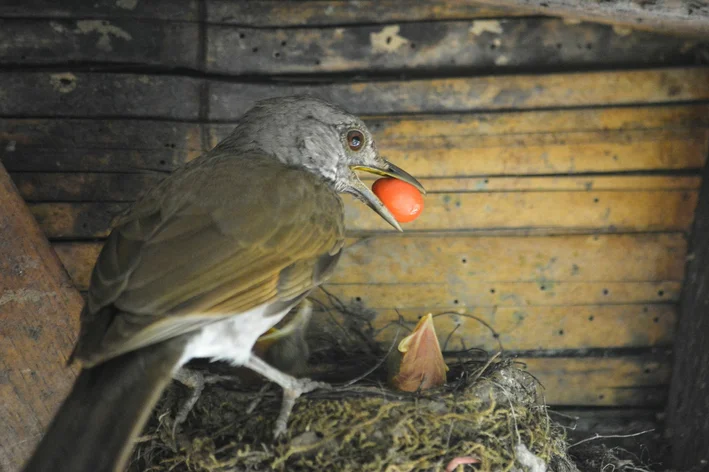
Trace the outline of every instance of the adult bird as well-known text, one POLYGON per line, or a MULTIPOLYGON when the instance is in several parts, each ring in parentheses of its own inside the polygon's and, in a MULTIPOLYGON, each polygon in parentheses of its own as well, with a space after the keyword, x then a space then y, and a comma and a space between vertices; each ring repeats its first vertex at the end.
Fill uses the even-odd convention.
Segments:
POLYGON ((82 362, 82 371, 27 465, 25 471, 84 472, 123 471, 136 438, 163 390, 180 367, 193 358, 210 358, 249 368, 284 388, 284 408, 277 422, 277 433, 284 430, 289 410, 285 405, 320 385, 308 379, 297 379, 278 370, 251 353, 255 342, 333 273, 344 243, 343 193, 353 194, 400 231, 398 223, 378 198, 357 178, 356 169, 394 177, 424 189, 414 178, 379 155, 370 131, 360 119, 333 105, 311 97, 286 97, 260 101, 242 117, 232 133, 213 149, 180 168, 144 195, 118 220, 98 258, 92 274, 87 303, 82 313, 80 333, 72 357, 82 362))

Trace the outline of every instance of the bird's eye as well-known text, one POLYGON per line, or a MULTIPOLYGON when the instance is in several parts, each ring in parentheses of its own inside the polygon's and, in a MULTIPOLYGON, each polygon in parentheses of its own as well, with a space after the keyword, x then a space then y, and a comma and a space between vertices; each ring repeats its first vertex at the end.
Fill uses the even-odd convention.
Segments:
POLYGON ((347 135, 347 143, 349 147, 352 151, 359 151, 363 147, 365 139, 363 133, 358 130, 350 130, 347 135))

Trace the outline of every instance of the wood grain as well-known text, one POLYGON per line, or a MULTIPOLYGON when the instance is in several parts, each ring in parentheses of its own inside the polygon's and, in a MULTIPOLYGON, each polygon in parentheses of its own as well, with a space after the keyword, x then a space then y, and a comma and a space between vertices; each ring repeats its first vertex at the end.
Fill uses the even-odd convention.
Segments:
POLYGON ((552 405, 561 405, 659 407, 665 403, 667 396, 667 385, 670 375, 670 364, 666 356, 655 359, 629 356, 622 358, 609 359, 597 358, 547 358, 519 359, 526 364, 528 371, 538 378, 542 385, 546 403, 552 405))
POLYGON ((57 407, 71 387, 77 371, 65 365, 78 329, 78 318, 83 302, 79 294, 71 285, 71 281, 17 192, 5 169, 0 164, 0 199, 3 203, 0 212, 0 226, 4 229, 0 244, 0 386, 0 469, 5 470, 17 470, 34 448, 57 407))
POLYGON ((704 38, 709 37, 709 3, 703 0, 675 0, 659 2, 652 1, 612 0, 549 0, 480 0, 480 4, 491 4, 498 8, 505 7, 533 14, 551 15, 637 28, 704 38))
MULTIPOLYGON (((495 113, 470 113, 438 116, 428 115, 365 117, 382 153, 418 177, 446 177, 504 175, 697 169, 702 166, 709 149, 709 108, 705 105, 665 105, 667 106, 622 107, 495 113)), ((24 171, 133 172, 143 170, 171 170, 200 154, 204 141, 211 147, 231 132, 236 124, 199 124, 164 121, 120 119, 0 119, 0 149, 4 149, 3 159, 8 171, 24 171)), ((461 180, 457 185, 471 188, 461 180)))
POLYGON ((65 0, 58 2, 51 0, 12 0, 0 2, 0 18, 29 18, 33 17, 48 18, 67 18, 76 19, 86 18, 90 19, 101 18, 113 19, 118 18, 171 20, 178 21, 199 21, 199 0, 161 0, 139 1, 94 0, 90 2, 82 0, 65 0))
POLYGON ((127 19, 40 20, 24 19, 0 19, 0 64, 28 65, 49 64, 67 64, 71 62, 83 62, 125 64, 135 64, 170 67, 198 68, 199 30, 197 23, 172 23, 127 19))
MULTIPOLYGON (((668 234, 574 235, 547 237, 479 237, 468 235, 404 236, 384 236, 348 239, 346 249, 330 282, 337 284, 367 284, 468 283, 495 292, 495 284, 501 282, 530 281, 534 282, 555 281, 651 281, 682 280, 686 253, 686 241, 684 235, 677 233, 668 234)), ((99 241, 86 242, 55 242, 53 246, 79 290, 87 290, 91 271, 103 243, 99 241)))
POLYGON ((16 72, 0 75, 0 115, 6 116, 29 117, 147 117, 186 120, 199 119, 199 94, 200 80, 187 77, 177 77, 161 75, 68 72, 16 72), (34 99, 27 100, 28 95, 34 99))
POLYGON ((280 28, 248 27, 246 22, 241 27, 210 25, 207 29, 207 44, 206 71, 234 75, 341 73, 345 72, 367 74, 430 70, 435 72, 465 70, 467 74, 482 71, 529 68, 543 64, 548 70, 556 67, 615 66, 681 65, 693 63, 697 44, 680 38, 672 38, 641 32, 621 36, 609 26, 592 24, 570 25, 558 19, 531 18, 440 22, 429 21, 414 23, 322 27, 317 29, 310 26, 280 28))
POLYGON ((429 113, 516 109, 521 110, 554 107, 562 108, 601 105, 634 105, 709 100, 709 68, 698 67, 535 75, 509 75, 443 79, 376 81, 311 85, 280 83, 264 84, 227 82, 189 77, 73 72, 16 72, 0 75, 0 117, 44 118, 51 117, 99 118, 136 117, 157 119, 198 120, 200 87, 209 87, 209 120, 235 121, 258 100, 269 97, 299 94, 310 94, 344 106, 351 112, 360 115, 410 113, 429 113), (30 94, 35 100, 24 100, 30 94))
MULTIPOLYGON (((420 178, 419 180, 431 196, 437 193, 462 193, 572 191, 632 190, 698 190, 701 181, 700 177, 691 175, 685 176, 646 175, 622 176, 600 176, 572 177, 566 176, 544 177, 462 177, 420 178)), ((140 194, 164 179, 169 174, 160 172, 118 173, 12 172, 11 176, 24 199, 31 202, 50 202, 54 201, 73 202, 103 201, 108 202, 132 202, 140 194)), ((369 184, 377 177, 363 172, 361 178, 369 184)))
POLYGON ((640 70, 550 74, 546 75, 507 75, 461 78, 401 81, 377 81, 323 85, 257 85, 220 82, 210 84, 210 119, 234 121, 258 100, 269 97, 299 94, 309 94, 345 106, 350 112, 358 114, 373 114, 451 112, 516 109, 521 110, 552 107, 578 107, 598 105, 624 105, 703 100, 709 98, 709 68, 669 68, 640 70))
POLYGON ((376 338, 384 346, 390 346, 398 330, 405 335, 412 331, 422 314, 433 313, 439 342, 445 351, 462 351, 473 348, 495 351, 502 349, 513 352, 526 351, 551 352, 567 350, 664 347, 671 346, 677 315, 676 305, 668 304, 641 304, 562 306, 504 306, 457 308, 448 311, 437 308, 406 309, 402 310, 379 309, 370 324, 376 331, 376 338))
MULTIPOLYGON (((689 231, 697 198, 697 191, 601 191, 573 192, 560 191, 556 192, 517 192, 453 193, 433 194, 426 197, 424 211, 418 219, 405 225, 405 231, 472 231, 502 229, 513 230, 545 230, 551 233, 578 231, 689 231)), ((390 231, 378 215, 347 196, 345 209, 347 228, 354 232, 377 231, 390 231)))
MULTIPOLYGON (((340 299, 350 303, 362 303, 365 307, 377 310, 384 309, 422 309, 436 311, 485 306, 489 307, 496 306, 516 307, 521 306, 564 306, 610 304, 634 304, 676 302, 679 298, 681 281, 595 282, 558 282, 551 280, 541 280, 537 282, 497 282, 493 284, 469 283, 441 284, 428 283, 412 284, 367 285, 359 284, 330 284, 326 286, 327 290, 340 299)), ((326 297, 318 295, 317 300, 325 301, 326 297)))
POLYGON ((709 453, 709 397, 706 393, 706 387, 709 382, 709 351, 706 340, 706 335, 709 331, 709 318, 706 313, 709 308, 709 243, 709 168, 706 166, 702 174, 703 182, 700 194, 700 202, 697 208, 690 244, 692 255, 686 267, 686 280, 681 301, 681 317, 678 324, 670 394, 667 406, 668 422, 667 434, 673 447, 672 466, 684 470, 706 467, 706 458, 709 453))
MULTIPOLYGON (((549 234, 604 232, 689 231, 698 194, 692 190, 649 190, 627 191, 592 191, 443 193, 430 195, 426 198, 424 213, 419 219, 405 225, 405 231, 470 231, 480 234, 502 232, 524 234, 538 232, 549 234)), ((101 238, 107 236, 112 219, 129 207, 128 203, 32 203, 30 209, 49 238, 101 238)), ((367 207, 350 197, 345 197, 346 224, 349 231, 355 233, 395 231, 367 207)))
POLYGON ((262 27, 311 25, 309 26, 340 25, 363 23, 375 23, 454 20, 508 16, 516 15, 515 11, 505 10, 491 6, 480 6, 477 1, 465 0, 435 0, 424 2, 413 0, 360 0, 356 3, 342 0, 299 0, 295 9, 291 3, 275 0, 243 0, 236 2, 225 0, 207 0, 207 21, 211 23, 262 27))

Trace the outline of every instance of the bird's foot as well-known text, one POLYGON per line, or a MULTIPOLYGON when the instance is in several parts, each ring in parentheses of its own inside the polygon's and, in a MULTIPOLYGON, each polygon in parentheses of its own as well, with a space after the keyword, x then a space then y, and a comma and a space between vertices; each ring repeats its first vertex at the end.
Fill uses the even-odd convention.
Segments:
POLYGON ((189 397, 182 403, 177 412, 172 427, 172 435, 174 439, 177 427, 184 423, 195 405, 200 398, 206 384, 210 384, 225 380, 232 380, 230 376, 207 374, 200 371, 183 367, 173 374, 173 379, 178 381, 190 389, 189 397))
POLYGON ((280 412, 275 424, 274 433, 274 437, 278 438, 287 431, 287 423, 296 401, 301 395, 311 392, 317 389, 331 389, 330 385, 326 383, 314 381, 310 379, 297 379, 293 378, 293 383, 287 387, 284 387, 283 398, 280 412))
POLYGON ((247 362, 246 366, 273 382, 279 385, 284 391, 281 411, 276 421, 276 425, 274 431, 274 436, 277 438, 285 432, 287 428, 287 422, 296 401, 300 396, 304 394, 320 388, 325 389, 331 388, 330 384, 314 381, 306 378, 302 379, 298 379, 282 372, 267 363, 253 354, 247 362))

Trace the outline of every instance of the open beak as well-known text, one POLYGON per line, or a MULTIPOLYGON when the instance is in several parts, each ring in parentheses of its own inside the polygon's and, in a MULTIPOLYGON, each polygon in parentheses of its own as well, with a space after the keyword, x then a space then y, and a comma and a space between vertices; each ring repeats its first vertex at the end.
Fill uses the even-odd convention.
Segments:
MULTIPOLYGON (((390 212, 373 192, 363 183, 356 177, 351 185, 351 190, 371 208, 381 216, 386 221, 399 231, 403 231, 400 225, 390 212)), ((416 188, 425 195, 426 191, 419 181, 399 167, 386 161, 382 168, 357 165, 351 167, 352 170, 359 171, 363 171, 374 174, 397 179, 410 184, 416 188)))

